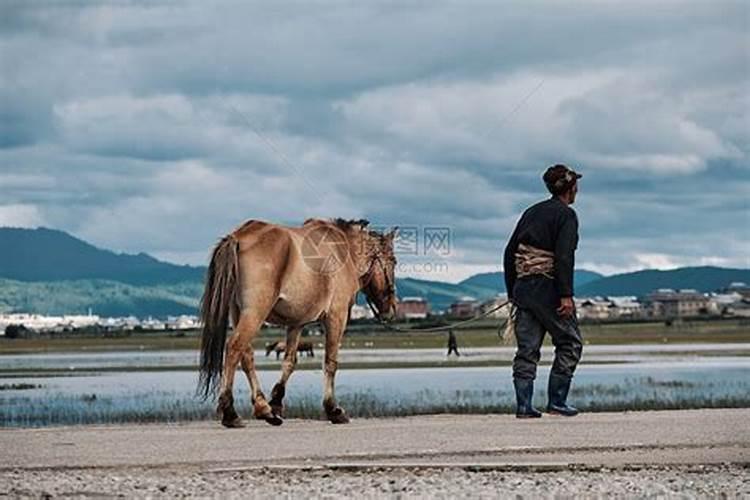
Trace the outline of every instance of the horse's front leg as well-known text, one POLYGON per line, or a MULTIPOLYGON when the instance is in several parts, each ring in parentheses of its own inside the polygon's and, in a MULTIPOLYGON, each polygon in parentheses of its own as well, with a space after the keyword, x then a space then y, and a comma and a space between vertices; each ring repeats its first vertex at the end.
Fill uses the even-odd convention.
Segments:
POLYGON ((288 327, 286 337, 286 346, 284 359, 282 363, 282 370, 280 379, 274 386, 272 391, 270 404, 274 414, 283 417, 283 411, 284 409, 283 400, 285 393, 285 387, 297 363, 298 357, 297 351, 302 327, 288 327))
POLYGON ((330 422, 336 424, 349 423, 349 419, 344 410, 336 403, 335 394, 335 376, 337 371, 339 346, 346 326, 346 311, 343 313, 329 313, 324 320, 325 331, 326 335, 324 364, 324 388, 323 407, 330 422))

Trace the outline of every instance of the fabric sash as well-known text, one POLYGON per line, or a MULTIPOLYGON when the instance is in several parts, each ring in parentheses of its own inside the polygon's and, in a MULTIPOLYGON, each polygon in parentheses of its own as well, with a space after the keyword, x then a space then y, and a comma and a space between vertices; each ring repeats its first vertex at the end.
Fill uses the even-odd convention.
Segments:
POLYGON ((515 267, 518 278, 533 275, 543 275, 551 279, 554 279, 553 273, 554 269, 554 254, 553 252, 537 248, 527 244, 519 244, 518 249, 515 255, 515 267))

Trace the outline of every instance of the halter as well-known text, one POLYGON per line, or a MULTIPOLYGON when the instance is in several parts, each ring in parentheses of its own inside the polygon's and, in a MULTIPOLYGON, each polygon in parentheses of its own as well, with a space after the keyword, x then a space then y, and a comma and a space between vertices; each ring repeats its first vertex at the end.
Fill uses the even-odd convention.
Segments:
MULTIPOLYGON (((390 279, 384 265, 380 255, 377 251, 373 255, 367 272, 362 277, 360 282, 361 288, 364 290, 370 283, 373 277, 375 263, 377 262, 380 266, 383 273, 387 291, 386 292, 385 298, 389 298, 395 295, 395 284, 390 279)), ((368 305, 376 318, 382 322, 382 312, 375 307, 367 293, 364 291, 365 298, 368 305)))

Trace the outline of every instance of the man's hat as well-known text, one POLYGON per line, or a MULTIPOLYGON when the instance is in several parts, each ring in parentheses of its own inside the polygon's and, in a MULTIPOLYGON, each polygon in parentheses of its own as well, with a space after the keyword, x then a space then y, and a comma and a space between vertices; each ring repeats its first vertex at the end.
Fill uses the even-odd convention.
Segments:
POLYGON ((549 191, 554 195, 558 195, 564 193, 573 186, 582 175, 562 164, 556 164, 548 168, 543 175, 543 179, 549 191))

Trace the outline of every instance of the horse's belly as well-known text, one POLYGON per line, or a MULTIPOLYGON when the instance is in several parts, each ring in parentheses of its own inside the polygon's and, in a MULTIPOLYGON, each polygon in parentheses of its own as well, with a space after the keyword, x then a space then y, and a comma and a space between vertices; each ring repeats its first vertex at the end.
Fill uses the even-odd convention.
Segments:
POLYGON ((271 319, 275 322, 287 325, 293 325, 307 323, 317 320, 325 310, 325 304, 321 299, 306 302, 301 300, 296 300, 292 297, 288 297, 282 294, 272 310, 271 319))

